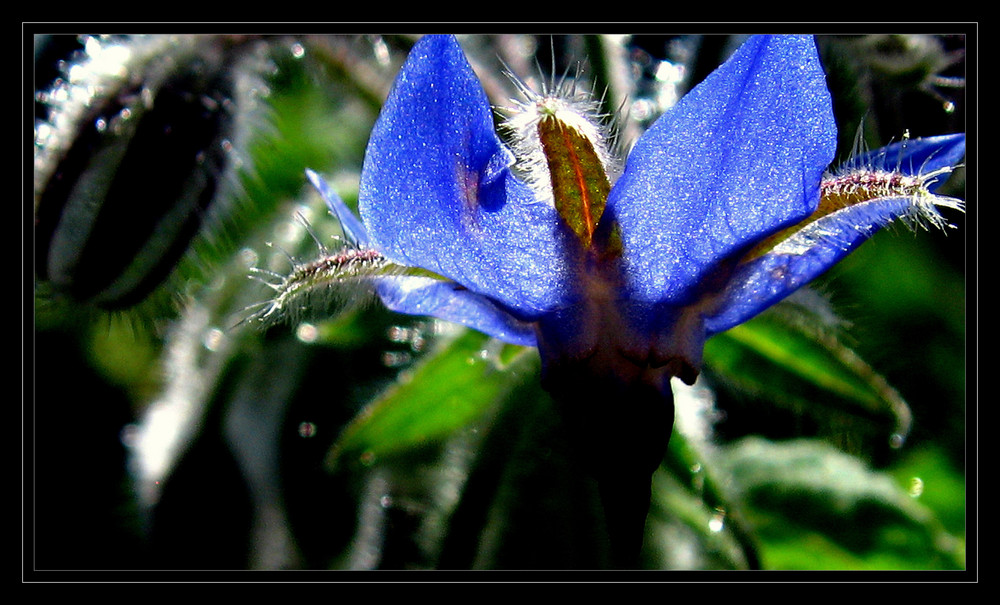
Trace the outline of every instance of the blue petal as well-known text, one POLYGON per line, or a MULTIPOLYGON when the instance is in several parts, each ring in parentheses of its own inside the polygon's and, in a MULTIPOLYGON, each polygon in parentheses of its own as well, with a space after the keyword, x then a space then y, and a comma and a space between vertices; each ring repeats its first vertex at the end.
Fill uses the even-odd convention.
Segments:
POLYGON ((464 325, 509 343, 527 346, 536 346, 536 340, 533 324, 522 322, 500 308, 490 300, 452 283, 424 277, 384 277, 375 281, 376 292, 387 308, 397 312, 416 315, 426 315, 464 325))
POLYGON ((836 129, 829 95, 813 39, 807 36, 759 36, 751 38, 724 64, 657 121, 639 140, 630 154, 624 172, 610 193, 607 212, 620 224, 625 251, 625 271, 632 300, 681 304, 690 302, 696 286, 716 262, 755 243, 767 235, 809 216, 818 203, 818 185, 836 150, 836 129))
MULTIPOLYGON (((417 315, 426 315, 461 324, 512 344, 535 346, 536 342, 533 325, 517 319, 486 298, 473 293, 453 282, 422 276, 379 276, 371 278, 375 291, 386 307, 396 312, 417 315)), ((307 170, 306 175, 322 196, 331 212, 340 223, 346 237, 356 246, 371 247, 367 231, 334 190, 315 171, 307 170)))
POLYGON ((534 318, 556 306, 567 296, 564 265, 556 231, 558 221, 553 206, 536 202, 530 190, 510 173, 513 157, 496 136, 490 104, 456 40, 450 36, 426 36, 416 44, 401 71, 370 137, 359 190, 359 211, 376 248, 395 262, 429 269, 495 301, 526 319, 534 318))

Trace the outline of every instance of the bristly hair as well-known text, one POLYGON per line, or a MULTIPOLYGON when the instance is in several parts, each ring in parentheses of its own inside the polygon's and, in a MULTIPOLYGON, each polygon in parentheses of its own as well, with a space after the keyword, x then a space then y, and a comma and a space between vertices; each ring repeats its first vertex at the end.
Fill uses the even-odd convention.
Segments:
POLYGON ((617 126, 619 119, 602 112, 602 100, 592 91, 581 90, 577 85, 582 69, 578 64, 576 76, 569 79, 567 70, 557 81, 554 74, 550 82, 541 84, 541 91, 537 92, 507 68, 506 72, 522 99, 512 99, 513 106, 497 108, 502 116, 501 131, 508 135, 511 148, 517 160, 515 167, 520 177, 534 190, 538 199, 552 204, 553 198, 548 163, 539 140, 538 123, 543 116, 554 116, 565 126, 572 128, 591 143, 609 177, 619 174, 622 163, 617 126))
POLYGON ((375 300, 373 276, 392 274, 393 265, 375 250, 346 247, 334 252, 324 249, 318 257, 308 262, 301 262, 291 258, 292 268, 288 275, 283 275, 264 269, 252 268, 249 277, 265 285, 274 291, 274 297, 245 309, 250 313, 238 323, 254 323, 267 328, 280 323, 295 324, 313 315, 324 313, 334 316, 375 300))
POLYGON ((957 167, 947 166, 927 172, 921 169, 904 174, 901 163, 888 167, 877 157, 871 158, 857 138, 851 158, 842 164, 840 168, 825 175, 820 183, 820 202, 813 214, 798 224, 778 232, 758 244, 742 260, 750 260, 771 251, 786 254, 796 254, 811 247, 819 240, 839 239, 838 234, 857 230, 872 231, 898 220, 912 230, 933 228, 944 229, 954 226, 938 211, 941 207, 964 212, 964 201, 935 193, 932 189, 937 182, 948 177, 957 167), (873 225, 866 227, 859 226, 856 219, 848 218, 842 211, 849 208, 872 208, 873 225), (901 212, 894 218, 882 215, 878 210, 879 205, 889 203, 902 205, 901 212))
POLYGON ((312 318, 331 318, 377 301, 376 280, 381 278, 414 276, 444 280, 443 278, 423 269, 396 264, 374 249, 354 241, 349 235, 334 238, 340 245, 334 250, 323 243, 305 217, 297 213, 297 218, 315 244, 317 251, 316 258, 303 262, 282 249, 291 267, 287 275, 256 267, 250 268, 248 277, 266 286, 275 293, 270 298, 245 308, 242 317, 235 325, 254 324, 265 329, 278 324, 293 325, 312 318))

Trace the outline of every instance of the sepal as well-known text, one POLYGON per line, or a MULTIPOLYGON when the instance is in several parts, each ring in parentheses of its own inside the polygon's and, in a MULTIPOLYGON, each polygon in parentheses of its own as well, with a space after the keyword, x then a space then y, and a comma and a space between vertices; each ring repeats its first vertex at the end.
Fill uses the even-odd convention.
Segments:
POLYGON ((964 154, 964 135, 947 135, 895 144, 854 159, 821 183, 821 202, 813 215, 795 226, 763 240, 740 260, 713 311, 705 315, 708 335, 723 331, 745 321, 784 298, 837 263, 881 228, 899 220, 911 227, 930 226, 942 228, 949 225, 937 208, 965 209, 963 201, 933 193, 964 154))

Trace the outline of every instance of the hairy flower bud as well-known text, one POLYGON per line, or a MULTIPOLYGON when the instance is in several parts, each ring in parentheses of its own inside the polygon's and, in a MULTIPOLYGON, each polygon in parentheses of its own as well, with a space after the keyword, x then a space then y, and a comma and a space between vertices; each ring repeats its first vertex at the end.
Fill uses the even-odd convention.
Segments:
POLYGON ((89 302, 106 309, 124 309, 144 299, 168 276, 202 226, 227 171, 234 163, 233 150, 238 141, 237 111, 240 70, 234 68, 244 48, 232 40, 210 36, 139 36, 128 38, 87 38, 84 52, 68 64, 64 75, 37 96, 49 109, 49 117, 36 125, 35 160, 36 276, 73 300, 89 302))
POLYGON ((553 203, 561 219, 585 248, 589 248, 604 210, 611 187, 611 175, 614 170, 614 157, 611 151, 612 136, 607 132, 602 115, 598 114, 599 103, 589 95, 577 93, 564 83, 538 94, 522 83, 516 82, 525 100, 515 103, 504 125, 513 138, 513 148, 525 180, 532 184, 538 198, 553 203))

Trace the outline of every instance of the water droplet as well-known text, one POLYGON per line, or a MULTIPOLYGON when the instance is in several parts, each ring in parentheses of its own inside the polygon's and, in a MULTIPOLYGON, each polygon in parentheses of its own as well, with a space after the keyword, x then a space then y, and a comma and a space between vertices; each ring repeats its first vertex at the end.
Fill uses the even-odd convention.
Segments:
POLYGON ((393 368, 405 365, 411 361, 412 357, 409 352, 401 351, 385 351, 382 356, 382 363, 387 367, 393 368))
POLYGON ((301 59, 305 54, 305 50, 304 46, 300 43, 292 43, 291 49, 291 53, 293 57, 297 59, 301 59))
POLYGON ((239 253, 239 257, 244 266, 248 269, 256 266, 259 261, 259 256, 257 252, 250 248, 243 248, 239 253))
POLYGON ((375 57, 379 64, 384 67, 389 65, 391 61, 391 57, 387 43, 380 36, 373 41, 373 49, 375 57))
POLYGON ((409 341, 411 332, 408 328, 401 326, 391 326, 388 330, 387 336, 390 341, 398 343, 409 341))
POLYGON ((899 449, 904 445, 905 441, 905 436, 899 433, 893 433, 889 439, 889 444, 891 448, 895 449, 899 449))
POLYGON ((381 507, 386 509, 390 508, 393 504, 393 500, 391 496, 388 495, 384 495, 379 498, 379 503, 381 507))
POLYGON ((310 438, 315 436, 317 432, 317 427, 315 423, 304 421, 299 424, 298 429, 298 433, 300 437, 305 438, 310 438))
POLYGON ((39 144, 44 144, 49 138, 54 136, 55 130, 51 125, 45 123, 37 124, 36 135, 36 142, 39 144))
POLYGON ((359 460, 363 466, 370 466, 374 464, 376 460, 376 456, 373 452, 369 451, 365 451, 360 455, 359 460))
POLYGON ((709 521, 709 530, 714 533, 720 532, 724 527, 724 523, 726 514, 724 510, 716 508, 713 514, 709 521))
POLYGON ((418 331, 411 340, 410 345, 412 350, 417 353, 421 352, 424 348, 426 344, 426 340, 418 331))
POLYGON ((911 478, 909 489, 908 492, 910 496, 915 498, 920 496, 923 492, 924 488, 924 482, 918 477, 911 478))
POLYGON ((316 342, 319 336, 319 329, 313 324, 304 322, 297 327, 296 332, 296 337, 300 342, 307 343, 312 343, 316 342))
POLYGON ((222 343, 225 336, 224 332, 217 328, 210 328, 205 334, 203 338, 203 346, 210 351, 216 351, 222 343))

